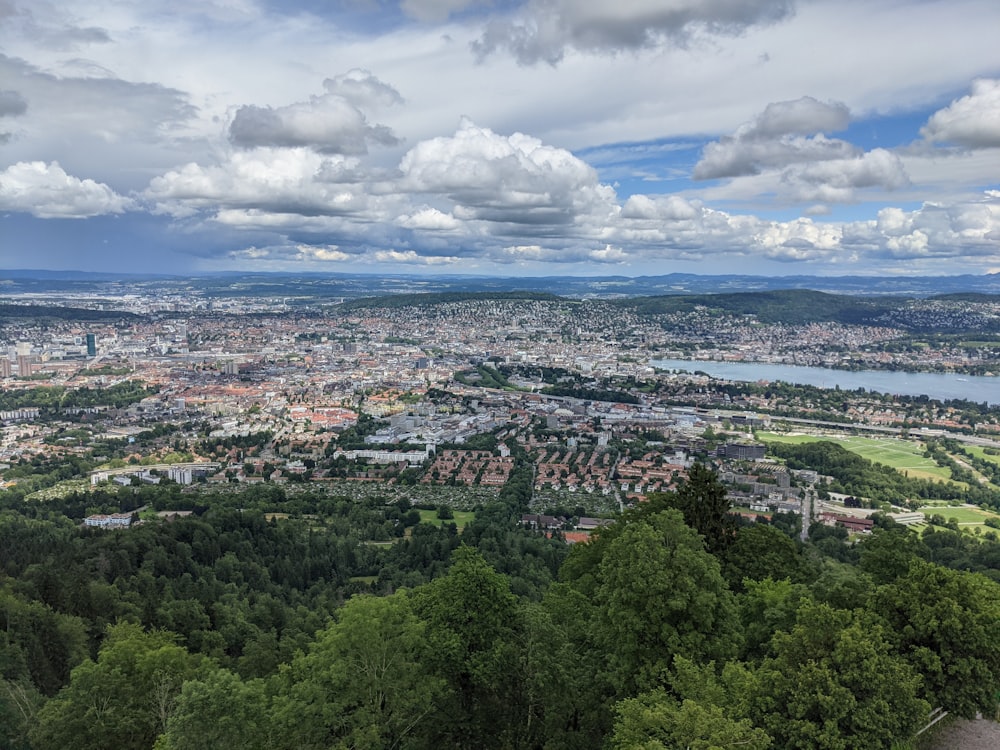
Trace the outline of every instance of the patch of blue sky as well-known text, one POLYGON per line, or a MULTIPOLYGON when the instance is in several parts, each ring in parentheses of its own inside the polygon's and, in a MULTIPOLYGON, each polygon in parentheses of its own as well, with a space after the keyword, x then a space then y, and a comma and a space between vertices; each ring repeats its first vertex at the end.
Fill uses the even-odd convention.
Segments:
POLYGON ((344 30, 360 34, 376 36, 386 33, 412 22, 411 18, 404 14, 398 3, 392 2, 341 0, 265 0, 265 7, 274 15, 294 16, 306 14, 325 20, 344 30))
POLYGON ((867 151, 877 148, 892 149, 906 146, 921 139, 920 130, 937 108, 932 107, 924 109, 888 114, 876 114, 852 121, 846 130, 827 135, 845 140, 867 151))
POLYGON ((578 150, 574 154, 597 170, 601 182, 615 186, 620 197, 627 197, 635 193, 646 194, 672 193, 690 189, 696 185, 691 179, 691 173, 700 156, 707 139, 659 139, 650 141, 611 143, 578 150))
POLYGON ((712 207, 732 214, 743 215, 752 215, 768 221, 789 222, 805 217, 817 223, 846 223, 872 220, 877 217, 878 212, 884 208, 897 208, 907 212, 915 211, 921 207, 921 202, 891 200, 891 195, 875 200, 862 200, 850 203, 798 204, 789 205, 787 202, 769 201, 766 194, 744 202, 713 202, 712 207))
MULTIPOLYGON (((292 15, 307 13, 332 23, 341 28, 355 33, 374 36, 380 36, 405 26, 420 23, 419 13, 412 9, 408 14, 403 8, 403 4, 397 0, 265 0, 265 7, 275 14, 292 15)), ((460 7, 449 13, 448 18, 454 21, 470 20, 509 11, 521 5, 517 0, 497 0, 493 2, 469 2, 467 7, 460 7)), ((427 23, 438 23, 446 19, 435 18, 432 12, 427 18, 427 23)), ((420 1, 412 3, 415 7, 421 5, 420 1)))

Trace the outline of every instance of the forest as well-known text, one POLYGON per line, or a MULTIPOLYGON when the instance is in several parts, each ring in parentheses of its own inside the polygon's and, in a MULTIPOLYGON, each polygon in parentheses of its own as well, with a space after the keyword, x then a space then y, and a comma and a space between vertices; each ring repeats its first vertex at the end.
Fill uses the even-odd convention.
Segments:
POLYGON ((805 544, 785 518, 751 524, 730 513, 724 489, 710 470, 697 464, 678 491, 654 496, 576 546, 519 525, 524 494, 513 489, 477 511, 469 526, 424 523, 406 500, 356 502, 317 492, 287 496, 281 487, 261 485, 237 494, 182 494, 176 485, 136 487, 98 497, 0 502, 0 747, 23 749, 378 748, 811 748, 836 750, 908 747, 935 707, 965 717, 996 712, 1000 675, 1000 544, 939 528, 920 537, 879 515, 873 535, 852 541, 843 529, 816 526, 805 544), (87 503, 143 515, 133 528, 106 532, 77 525, 87 503))

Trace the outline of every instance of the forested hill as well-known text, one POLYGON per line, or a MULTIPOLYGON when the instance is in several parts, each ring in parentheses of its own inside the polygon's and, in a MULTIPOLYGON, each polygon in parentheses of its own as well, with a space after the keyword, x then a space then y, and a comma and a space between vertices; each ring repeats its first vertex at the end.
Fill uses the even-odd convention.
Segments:
POLYGON ((999 298, 995 295, 973 294, 951 294, 928 298, 841 295, 801 289, 698 295, 657 296, 613 300, 610 304, 645 315, 667 315, 677 313, 691 313, 699 309, 723 315, 750 316, 762 323, 791 325, 826 322, 853 325, 886 326, 917 332, 1000 331, 1000 319, 984 305, 996 304, 999 298))
POLYGON ((449 303, 504 300, 550 301, 549 302, 565 301, 561 296, 545 292, 519 291, 507 292, 456 292, 401 294, 357 299, 342 303, 339 307, 343 310, 350 310, 370 308, 395 308, 416 306, 417 307, 431 306, 449 303))
MULTIPOLYGON (((986 294, 949 294, 928 298, 846 295, 803 289, 780 290, 705 294, 685 294, 605 299, 595 303, 646 316, 687 315, 701 313, 739 318, 746 317, 763 324, 800 325, 814 323, 830 323, 887 327, 922 333, 1000 332, 1000 318, 991 309, 1000 297, 986 294)), ((426 307, 454 303, 522 300, 542 302, 582 304, 580 300, 542 292, 515 291, 511 292, 459 292, 404 294, 365 298, 343 302, 338 308, 344 311, 379 308, 426 307)))
POLYGON ((908 302, 907 298, 891 297, 866 297, 831 294, 812 290, 790 289, 788 290, 698 295, 659 296, 616 300, 611 304, 643 314, 658 315, 680 312, 690 312, 700 307, 736 315, 752 315, 764 323, 796 323, 835 322, 847 324, 873 324, 887 312, 898 310, 908 302))
POLYGON ((41 321, 47 319, 67 321, 96 322, 112 322, 135 319, 139 316, 129 312, 113 310, 103 310, 45 305, 28 305, 0 304, 0 322, 15 320, 24 320, 41 321))

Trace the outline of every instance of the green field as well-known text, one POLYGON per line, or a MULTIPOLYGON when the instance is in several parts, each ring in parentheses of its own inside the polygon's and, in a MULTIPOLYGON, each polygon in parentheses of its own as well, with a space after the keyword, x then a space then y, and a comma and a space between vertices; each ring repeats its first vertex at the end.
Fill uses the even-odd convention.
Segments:
POLYGON ((987 454, 982 446, 962 445, 963 449, 971 455, 975 456, 987 462, 1000 466, 1000 456, 987 454))
POLYGON ((866 459, 892 467, 913 478, 937 481, 951 481, 951 475, 948 469, 937 465, 932 459, 923 456, 923 446, 920 442, 889 438, 873 438, 853 436, 830 436, 792 435, 764 432, 757 432, 757 440, 798 444, 822 441, 834 442, 866 459))
POLYGON ((967 526, 982 525, 987 518, 1000 518, 996 513, 983 509, 968 507, 953 507, 946 505, 926 505, 917 509, 928 517, 935 514, 942 515, 946 520, 955 519, 960 526, 967 526))
POLYGON ((437 510, 419 510, 422 523, 427 523, 435 525, 442 525, 446 523, 454 523, 460 530, 473 521, 475 516, 474 512, 454 510, 454 519, 445 520, 437 519, 437 510))

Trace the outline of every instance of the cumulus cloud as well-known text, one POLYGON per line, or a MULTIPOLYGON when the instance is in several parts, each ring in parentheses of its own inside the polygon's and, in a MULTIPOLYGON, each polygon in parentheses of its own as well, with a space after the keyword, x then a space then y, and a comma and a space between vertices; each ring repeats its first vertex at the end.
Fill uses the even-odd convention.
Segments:
POLYGON ((400 226, 410 229, 439 232, 444 231, 448 232, 458 230, 462 225, 453 215, 442 212, 434 208, 425 207, 410 214, 403 215, 398 218, 396 223, 400 226))
POLYGON ((694 179, 709 179, 758 174, 763 170, 795 163, 848 158, 859 155, 860 149, 845 141, 826 137, 823 132, 845 129, 851 117, 846 106, 835 102, 823 103, 809 96, 796 100, 772 103, 752 121, 740 127, 734 135, 706 145, 701 158, 694 168, 693 175, 694 179))
POLYGON ((512 20, 492 20, 472 48, 481 59, 500 50, 510 51, 521 64, 532 64, 542 61, 556 65, 570 48, 588 53, 611 53, 659 46, 665 44, 685 45, 697 34, 738 36, 753 26, 773 24, 790 16, 794 5, 790 0, 622 0, 608 3, 571 0, 529 0, 512 20))
POLYGON ((403 157, 400 166, 403 177, 400 188, 410 192, 442 194, 455 204, 453 213, 457 218, 530 225, 566 225, 599 205, 610 211, 614 196, 612 189, 599 183, 595 170, 566 150, 544 145, 540 140, 518 133, 505 137, 464 119, 454 136, 430 139, 419 143, 403 157))
POLYGON ((986 260, 995 259, 1000 255, 1000 197, 987 192, 978 200, 952 204, 926 203, 917 210, 907 211, 893 207, 882 209, 874 220, 846 225, 844 231, 844 242, 896 260, 915 260, 933 258, 981 257, 986 260))
POLYGON ((420 254, 413 250, 407 250, 403 251, 395 250, 383 250, 374 252, 374 258, 379 262, 400 263, 414 265, 448 265, 461 261, 461 258, 450 256, 430 255, 420 254))
POLYGON ((321 246, 299 245, 297 249, 300 255, 305 259, 327 262, 341 262, 351 259, 351 255, 342 251, 336 246, 321 246))
POLYGON ((699 215, 700 207, 681 197, 672 195, 651 197, 646 195, 636 194, 628 199, 622 209, 621 216, 626 219, 665 221, 671 222, 695 219, 699 215))
MULTIPOLYGON (((980 257, 995 263, 1000 255, 1000 196, 985 194, 980 200, 947 206, 927 205, 916 211, 886 210, 873 222, 833 222, 807 216, 787 222, 721 211, 684 195, 633 195, 621 203, 611 187, 601 183, 594 169, 571 153, 524 134, 502 135, 464 119, 454 135, 421 141, 404 155, 396 172, 372 175, 357 157, 319 154, 314 149, 261 147, 250 151, 234 150, 213 167, 191 163, 153 180, 143 196, 160 210, 259 238, 240 257, 265 263, 356 262, 435 265, 469 260, 518 265, 569 263, 643 265, 666 261, 743 257, 785 262, 848 263, 862 258, 871 263, 892 263, 905 258, 980 257)), ((771 192, 795 200, 808 201, 814 214, 867 188, 892 189, 906 184, 906 173, 896 155, 882 148, 841 158, 794 162, 752 179, 770 179, 771 192)), ((808 128, 805 118, 770 117, 757 120, 746 129, 787 138, 802 137, 781 131, 808 128)))
POLYGON ((355 68, 343 74, 324 80, 324 88, 327 94, 336 95, 342 97, 347 101, 361 109, 372 109, 383 108, 402 103, 402 97, 394 87, 382 81, 365 69, 355 68))
POLYGON ((953 143, 972 149, 1000 147, 1000 80, 992 79, 981 79, 974 82, 970 94, 955 101, 947 107, 934 113, 921 130, 921 134, 929 141, 953 143))
POLYGON ((228 159, 214 166, 207 166, 191 163, 153 179, 144 194, 160 211, 178 216, 187 216, 206 209, 256 209, 276 213, 300 214, 305 216, 342 214, 362 211, 369 203, 365 193, 352 180, 356 178, 357 159, 337 155, 326 157, 306 148, 259 148, 249 152, 237 151, 230 154, 228 159))
POLYGON ((692 173, 693 179, 745 178, 761 175, 760 192, 776 192, 787 200, 828 203, 854 201, 857 189, 876 188, 891 190, 910 184, 904 165, 896 154, 880 148, 867 152, 844 140, 828 137, 820 130, 838 130, 847 127, 851 116, 846 106, 836 102, 820 102, 811 97, 769 104, 759 116, 738 128, 734 135, 707 144, 692 173))
POLYGON ((261 147, 308 147, 322 153, 356 155, 367 154, 369 142, 387 146, 396 145, 399 141, 387 126, 369 124, 365 115, 355 102, 360 100, 385 99, 395 91, 371 76, 362 76, 340 79, 328 79, 325 84, 328 90, 347 92, 348 96, 341 93, 330 93, 312 97, 307 101, 276 108, 245 105, 237 109, 229 127, 229 140, 235 146, 246 149, 261 147))
POLYGON ((314 245, 298 243, 284 243, 284 244, 260 246, 254 245, 233 250, 226 254, 232 259, 257 263, 276 261, 280 263, 292 262, 314 264, 340 263, 356 257, 350 253, 343 252, 335 245, 314 245))
POLYGON ((768 104, 764 111, 751 123, 737 131, 737 138, 770 138, 793 134, 805 135, 818 132, 831 132, 841 130, 847 127, 850 121, 850 113, 845 104, 837 102, 821 102, 812 97, 805 96, 795 100, 777 102, 768 104))
POLYGON ((728 137, 706 145, 702 157, 693 169, 693 178, 701 180, 733 177, 758 174, 765 170, 800 162, 808 162, 848 158, 859 154, 860 150, 851 144, 838 139, 830 139, 820 134, 812 137, 786 136, 775 139, 744 139, 728 137))
POLYGON ((846 202, 854 199, 856 190, 875 187, 890 190, 897 189, 909 184, 909 179, 902 163, 898 156, 884 149, 875 149, 853 158, 824 161, 791 167, 782 172, 782 182, 788 190, 788 197, 801 201, 846 202))
POLYGON ((89 179, 81 179, 66 173, 57 162, 18 162, 0 173, 0 210, 29 213, 40 218, 85 218, 101 215, 122 213, 132 205, 129 199, 117 194, 108 185, 89 179))

